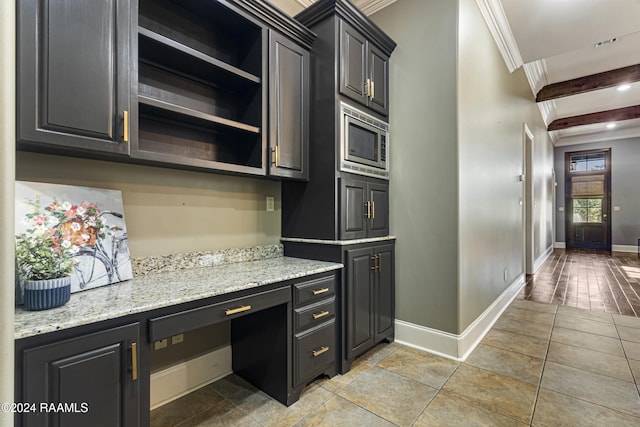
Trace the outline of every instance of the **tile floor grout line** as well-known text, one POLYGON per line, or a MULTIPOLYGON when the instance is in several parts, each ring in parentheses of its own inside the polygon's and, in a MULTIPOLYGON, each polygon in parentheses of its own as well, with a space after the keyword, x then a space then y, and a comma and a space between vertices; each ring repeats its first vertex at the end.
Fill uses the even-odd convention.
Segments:
POLYGON ((554 313, 554 320, 552 324, 551 331, 548 338, 547 347, 544 357, 543 362, 542 369, 538 383, 536 391, 536 395, 534 399, 533 408, 529 425, 533 427, 533 423, 537 406, 543 378, 549 354, 549 352, 556 321, 558 314, 558 310, 559 306, 556 306, 556 309, 554 313))

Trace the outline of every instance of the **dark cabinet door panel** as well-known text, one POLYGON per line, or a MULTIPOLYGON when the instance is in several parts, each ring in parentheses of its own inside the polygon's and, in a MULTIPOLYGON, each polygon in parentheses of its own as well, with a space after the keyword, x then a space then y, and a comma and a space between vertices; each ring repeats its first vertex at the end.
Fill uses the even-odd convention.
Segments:
POLYGON ((18 141, 43 143, 56 146, 122 153, 126 153, 124 115, 128 114, 130 7, 127 0, 54 1, 48 0, 27 0, 18 2, 18 141))
POLYGON ((373 109, 385 115, 388 115, 388 73, 389 68, 388 61, 388 57, 380 50, 373 45, 369 44, 370 48, 368 52, 369 58, 369 72, 372 86, 371 89, 371 95, 369 101, 369 106, 373 109))
POLYGON ((270 30, 270 136, 272 155, 270 174, 273 175, 304 179, 308 179, 308 171, 309 103, 308 99, 309 93, 309 52, 296 44, 274 32, 270 30))
POLYGON ((348 96, 365 105, 367 104, 367 95, 365 87, 367 76, 366 64, 367 58, 367 41, 360 33, 343 21, 340 21, 340 70, 341 74, 340 83, 340 92, 348 96))
POLYGON ((58 411, 29 413, 25 414, 23 426, 137 426, 140 421, 140 398, 139 381, 136 377, 138 361, 133 346, 139 343, 139 334, 138 323, 111 329, 30 349, 24 351, 24 402, 45 402, 49 404, 75 404, 70 411, 58 411))
POLYGON ((341 238, 346 239, 354 239, 367 237, 367 212, 365 212, 367 199, 366 182, 358 180, 341 179, 341 238))
POLYGON ((373 273, 371 266, 372 251, 370 248, 347 250, 347 287, 346 291, 347 297, 347 357, 352 359, 374 345, 373 316, 374 311, 373 278, 373 273))
POLYGON ((379 342, 393 334, 394 330, 395 306, 395 288, 394 284, 395 276, 394 249, 394 245, 383 245, 375 249, 375 256, 377 256, 377 262, 376 305, 375 332, 375 341, 379 342))
POLYGON ((388 184, 368 183, 368 196, 371 203, 371 213, 370 228, 368 234, 369 237, 381 237, 389 234, 389 223, 388 219, 389 207, 389 188, 388 184))

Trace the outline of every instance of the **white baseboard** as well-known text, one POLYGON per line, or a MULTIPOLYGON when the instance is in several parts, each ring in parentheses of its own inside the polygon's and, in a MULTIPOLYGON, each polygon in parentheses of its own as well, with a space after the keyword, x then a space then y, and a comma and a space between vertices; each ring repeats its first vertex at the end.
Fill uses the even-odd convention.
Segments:
POLYGON ((555 247, 551 246, 539 257, 534 262, 533 270, 534 274, 535 274, 542 265, 548 258, 553 252, 554 248, 555 247))
POLYGON ((150 380, 150 410, 155 409, 232 373, 232 349, 230 345, 200 356, 151 375, 150 380))
POLYGON ((458 361, 464 361, 490 329, 504 311, 515 298, 525 283, 525 276, 521 275, 460 335, 453 334, 399 320, 395 320, 395 340, 401 344, 458 361))
POLYGON ((612 245, 612 251, 619 252, 630 252, 634 253, 638 252, 638 246, 636 245, 612 245))
MULTIPOLYGON (((634 253, 638 251, 638 246, 636 245, 612 245, 612 246, 611 250, 615 252, 634 252, 634 253)), ((555 248, 566 248, 566 243, 564 242, 555 242, 555 248)))

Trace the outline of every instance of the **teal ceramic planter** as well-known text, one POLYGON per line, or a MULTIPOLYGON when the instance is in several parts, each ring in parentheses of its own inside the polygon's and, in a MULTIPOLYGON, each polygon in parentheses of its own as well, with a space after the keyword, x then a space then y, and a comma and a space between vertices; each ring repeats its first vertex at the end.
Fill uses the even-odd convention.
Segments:
POLYGON ((24 282, 24 308, 33 311, 50 309, 56 307, 62 306, 68 302, 70 298, 70 293, 71 281, 69 276, 61 278, 44 280, 29 280, 24 282))

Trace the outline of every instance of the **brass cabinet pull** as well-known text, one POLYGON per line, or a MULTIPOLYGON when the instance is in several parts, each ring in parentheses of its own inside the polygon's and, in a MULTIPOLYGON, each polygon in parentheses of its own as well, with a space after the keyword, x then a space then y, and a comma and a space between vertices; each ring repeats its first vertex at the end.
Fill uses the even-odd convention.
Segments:
POLYGON ((320 349, 312 351, 313 357, 317 357, 326 352, 330 349, 329 348, 328 346, 324 346, 320 348, 320 349))
POLYGON ((135 381, 138 379, 138 373, 137 352, 137 343, 133 342, 131 345, 132 368, 132 380, 135 381))
POLYGON ((371 202, 369 201, 366 202, 367 210, 367 219, 370 219, 371 217, 371 202))
POLYGON ((374 219, 375 219, 375 202, 372 201, 371 204, 372 215, 371 218, 374 219))
POLYGON ((365 85, 366 96, 369 97, 370 97, 370 93, 371 93, 370 89, 370 85, 371 83, 370 79, 367 79, 365 85))
POLYGON ((379 255, 376 255, 371 257, 371 261, 373 261, 373 265, 371 268, 371 270, 376 271, 380 271, 379 255))
POLYGON ((272 163, 275 167, 279 167, 279 157, 278 146, 274 146, 271 151, 272 151, 272 163))
POLYGON ((128 143, 129 139, 129 112, 124 110, 123 115, 123 141, 128 143))
POLYGON ((329 288, 320 288, 322 289, 317 289, 312 291, 313 293, 313 295, 317 295, 328 292, 329 290, 329 288))
POLYGON ((373 99, 375 98, 375 89, 374 82, 372 79, 371 84, 371 93, 370 98, 373 99))
POLYGON ((247 305, 245 306, 240 307, 233 309, 227 309, 224 313, 228 316, 246 311, 251 310, 252 306, 251 305, 247 305))
POLYGON ((323 311, 319 313, 316 313, 312 314, 314 320, 316 320, 320 318, 324 317, 330 314, 330 312, 328 311, 323 311))

